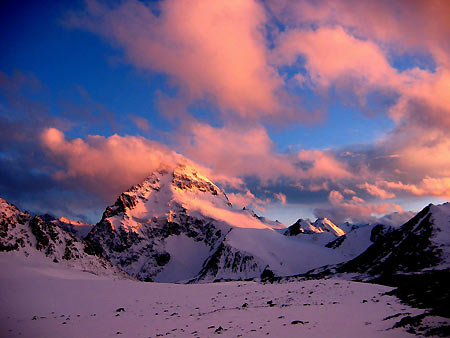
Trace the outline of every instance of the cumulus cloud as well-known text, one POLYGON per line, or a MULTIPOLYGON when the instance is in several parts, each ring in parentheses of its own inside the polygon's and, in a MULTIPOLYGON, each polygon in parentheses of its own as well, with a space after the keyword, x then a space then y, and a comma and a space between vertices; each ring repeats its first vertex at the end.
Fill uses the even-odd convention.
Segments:
POLYGON ((264 199, 257 198, 248 188, 245 192, 229 193, 227 195, 231 203, 238 208, 249 207, 262 212, 265 212, 265 207, 272 201, 268 198, 264 199))
POLYGON ((313 12, 312 17, 316 17, 319 26, 313 29, 293 25, 278 37, 275 58, 280 64, 295 65, 299 56, 304 57, 304 66, 307 80, 302 81, 319 92, 330 89, 335 90, 349 102, 354 98, 361 107, 374 104, 367 101, 370 95, 377 93, 387 98, 388 106, 377 106, 377 111, 385 114, 394 121, 395 127, 366 151, 346 152, 355 156, 340 157, 340 161, 351 167, 353 178, 342 182, 345 188, 362 191, 369 194, 371 198, 388 199, 407 195, 448 197, 449 158, 450 102, 447 94, 450 90, 450 70, 440 55, 438 67, 433 70, 412 67, 402 70, 396 69, 390 62, 390 49, 369 34, 365 38, 358 25, 354 26, 338 18, 331 23, 330 14, 327 9, 300 1, 301 7, 313 12), (379 183, 387 180, 391 183, 379 183))
MULTIPOLYGON (((317 208, 314 212, 317 217, 327 217, 337 222, 342 222, 349 221, 357 223, 373 223, 378 221, 378 219, 384 215, 394 213, 403 214, 403 209, 398 204, 384 203, 370 203, 356 196, 351 197, 351 199, 345 199, 340 191, 332 190, 329 194, 330 207, 324 208, 317 208)), ((400 219, 398 216, 396 220, 400 219)))
POLYGON ((151 173, 156 170, 163 164, 172 165, 184 161, 183 157, 160 144, 141 137, 112 135, 108 138, 96 135, 89 136, 84 140, 79 138, 70 140, 65 138, 64 134, 59 130, 54 128, 47 128, 41 135, 41 142, 49 157, 60 168, 53 172, 53 178, 75 185, 83 185, 85 189, 102 195, 109 199, 141 181, 151 173))
POLYGON ((287 200, 286 195, 280 192, 281 193, 276 193, 275 195, 276 199, 278 199, 279 200, 281 204, 286 204, 287 200))
POLYGON ((276 154, 273 141, 271 140, 264 127, 258 126, 248 129, 235 126, 217 128, 203 123, 197 123, 192 125, 187 139, 181 140, 181 146, 188 157, 213 167, 218 172, 226 174, 230 176, 256 176, 265 181, 276 179, 281 175, 294 175, 295 171, 293 166, 283 154, 276 154))
POLYGON ((450 24, 448 18, 450 14, 450 5, 448 1, 432 0, 395 1, 383 0, 374 2, 370 0, 328 0, 316 2, 305 0, 292 1, 286 0, 268 1, 271 11, 278 19, 290 27, 296 27, 310 25, 331 27, 337 25, 341 25, 358 32, 359 36, 387 44, 399 54, 406 51, 432 53, 437 61, 448 64, 448 56, 450 52, 450 44, 447 33, 450 29, 450 24))
POLYGON ((180 142, 180 151, 193 160, 211 168, 217 173, 232 177, 253 177, 258 179, 263 186, 275 184, 281 180, 288 180, 296 186, 306 186, 312 189, 320 190, 327 186, 327 181, 331 182, 351 177, 351 173, 343 162, 339 161, 331 152, 315 150, 304 150, 288 153, 279 153, 264 127, 260 125, 255 125, 251 128, 232 125, 220 127, 215 127, 202 123, 196 123, 191 126, 189 135, 182 138, 180 142))
POLYGON ((182 94, 189 101, 201 99, 213 99, 224 112, 232 110, 242 116, 251 118, 257 115, 269 115, 280 111, 281 105, 276 93, 281 89, 282 82, 276 70, 268 64, 265 35, 266 13, 261 3, 255 0, 211 1, 173 0, 159 2, 157 6, 132 0, 125 1, 116 6, 110 7, 93 0, 87 2, 85 13, 77 13, 67 19, 66 25, 88 29, 104 36, 115 45, 121 47, 130 63, 140 68, 168 74, 173 83, 179 87, 182 94))
POLYGON ((364 189, 371 195, 378 197, 382 199, 386 199, 395 197, 395 194, 394 194, 385 190, 381 188, 376 185, 365 182, 366 183, 358 185, 359 188, 364 189))
POLYGON ((395 72, 389 64, 378 46, 374 43, 370 41, 359 40, 346 32, 341 26, 334 28, 320 28, 316 30, 301 30, 297 29, 289 30, 279 36, 277 43, 276 55, 279 63, 291 65, 295 63, 299 55, 303 55, 306 59, 305 67, 308 71, 309 77, 313 83, 324 87, 328 87, 335 81, 347 77, 353 77, 361 79, 368 85, 372 85, 377 82, 384 81, 392 76, 395 72))

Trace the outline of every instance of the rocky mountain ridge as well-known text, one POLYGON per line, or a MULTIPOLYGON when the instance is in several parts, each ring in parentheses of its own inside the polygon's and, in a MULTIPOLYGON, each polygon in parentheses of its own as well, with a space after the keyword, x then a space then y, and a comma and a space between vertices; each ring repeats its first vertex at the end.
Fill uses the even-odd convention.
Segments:
POLYGON ((39 216, 32 217, 28 212, 21 212, 15 205, 11 204, 0 198, 0 252, 23 255, 27 257, 37 255, 50 261, 63 264, 68 267, 91 272, 95 274, 115 276, 122 278, 129 278, 125 274, 116 267, 112 266, 106 259, 96 256, 92 247, 72 234, 61 228, 57 224, 50 222, 39 216))

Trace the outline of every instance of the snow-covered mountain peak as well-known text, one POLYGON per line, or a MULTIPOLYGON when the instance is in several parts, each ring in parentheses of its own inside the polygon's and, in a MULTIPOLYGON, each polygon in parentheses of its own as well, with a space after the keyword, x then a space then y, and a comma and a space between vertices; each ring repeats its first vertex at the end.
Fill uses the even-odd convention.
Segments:
POLYGON ((343 235, 345 235, 345 231, 340 228, 327 218, 318 218, 312 225, 316 230, 316 232, 330 232, 334 234, 335 236, 339 237, 343 235))
POLYGON ((301 234, 311 234, 330 233, 338 237, 343 236, 346 232, 340 228, 327 218, 319 218, 312 224, 310 221, 302 219, 297 220, 297 222, 290 226, 286 232, 285 231, 285 235, 290 236, 295 236, 301 234))
POLYGON ((19 214, 20 214, 20 210, 14 205, 9 203, 5 200, 0 197, 0 212, 2 216, 2 218, 6 217, 10 218, 9 217, 19 214))
POLYGON ((142 233, 142 226, 163 221, 173 222, 179 212, 199 210, 203 215, 208 216, 219 209, 229 211, 232 206, 224 192, 196 168, 184 164, 180 164, 173 168, 164 167, 149 175, 142 183, 135 185, 120 195, 114 204, 105 210, 102 221, 108 219, 114 229, 121 228, 125 231, 131 231, 137 233, 142 233))
POLYGON ((115 204, 107 208, 101 221, 93 227, 87 238, 92 243, 112 262, 130 274, 140 279, 150 279, 158 281, 170 281, 201 280, 219 278, 246 278, 258 276, 269 265, 281 273, 300 271, 294 267, 303 266, 303 261, 292 258, 289 264, 285 263, 281 269, 277 264, 285 261, 285 257, 299 257, 297 250, 302 250, 297 243, 288 241, 288 246, 294 248, 295 254, 288 253, 282 245, 286 239, 278 230, 286 227, 281 223, 271 221, 257 215, 252 210, 233 208, 226 195, 221 189, 196 168, 188 165, 181 165, 171 169, 164 168, 153 173, 140 184, 134 186, 120 195, 115 204), (269 241, 267 245, 262 244, 256 239, 263 239, 269 241), (266 249, 273 245, 268 255, 266 249))
POLYGON ((287 236, 295 236, 301 234, 310 234, 315 233, 314 229, 312 229, 312 227, 311 223, 307 220, 300 218, 292 225, 286 230, 284 234, 287 236))
POLYGON ((48 221, 58 226, 76 237, 81 239, 85 237, 90 231, 92 229, 93 225, 85 222, 74 220, 68 218, 63 216, 58 219, 57 219, 50 220, 48 221))
POLYGON ((448 269, 450 265, 450 205, 447 203, 439 205, 429 204, 401 227, 389 230, 381 236, 377 236, 373 245, 357 257, 338 268, 339 272, 352 272, 363 273, 362 277, 378 278, 400 273, 421 272, 432 270, 448 269))

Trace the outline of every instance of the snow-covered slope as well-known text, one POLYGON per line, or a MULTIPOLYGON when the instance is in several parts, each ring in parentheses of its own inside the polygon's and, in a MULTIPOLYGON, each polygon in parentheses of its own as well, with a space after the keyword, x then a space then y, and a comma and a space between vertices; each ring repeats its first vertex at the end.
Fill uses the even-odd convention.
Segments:
MULTIPOLYGON (((264 284, 253 282, 214 283, 199 285, 187 285, 160 283, 146 283, 129 280, 113 280, 78 271, 69 271, 56 264, 30 264, 29 260, 7 259, 0 255, 0 337, 33 337, 37 338, 66 337, 214 337, 301 337, 316 338, 331 337, 338 338, 359 337, 382 338, 407 338, 413 336, 406 331, 410 326, 392 328, 405 317, 421 315, 424 311, 401 304, 394 296, 385 295, 393 288, 378 285, 345 281, 334 279, 301 281, 279 284, 264 284)), ((448 325, 449 319, 430 316, 423 320, 423 324, 443 322, 448 325)))
POLYGON ((87 240, 99 249, 105 257, 128 273, 140 279, 169 282, 192 281, 210 281, 218 279, 241 279, 259 277, 264 269, 269 269, 280 275, 299 273, 320 265, 341 262, 343 258, 331 250, 309 243, 300 244, 291 238, 280 234, 279 229, 285 227, 278 222, 272 222, 256 215, 250 210, 234 209, 223 191, 194 167, 185 165, 180 165, 174 168, 164 168, 157 171, 142 182, 120 195, 115 204, 107 208, 101 220, 87 236, 87 240))
POLYGON ((126 275, 106 260, 95 255, 93 248, 53 223, 44 220, 38 216, 32 217, 28 212, 22 212, 15 206, 0 198, 0 251, 2 255, 28 257, 29 259, 36 258, 55 263, 60 263, 66 267, 82 270, 89 271, 95 274, 110 275, 115 275, 121 277, 125 277, 126 275))
POLYGON ((439 205, 430 204, 415 216, 399 228, 394 228, 380 225, 373 228, 371 232, 371 239, 374 243, 357 257, 345 263, 312 271, 310 274, 356 273, 359 279, 375 280, 384 280, 389 279, 393 276, 408 273, 422 273, 428 271, 446 270, 450 269, 450 203, 439 205))
POLYGON ((341 236, 326 244, 326 247, 335 250, 341 254, 349 259, 351 259, 357 256, 366 250, 369 246, 373 244, 378 237, 384 234, 392 229, 391 227, 380 224, 376 225, 367 224, 356 227, 354 227, 344 235, 341 236))

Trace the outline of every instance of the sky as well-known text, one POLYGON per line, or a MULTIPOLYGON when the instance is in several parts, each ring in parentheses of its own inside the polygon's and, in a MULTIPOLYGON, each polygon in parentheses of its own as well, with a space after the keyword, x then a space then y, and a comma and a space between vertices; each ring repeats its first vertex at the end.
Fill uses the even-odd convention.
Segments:
POLYGON ((247 0, 85 1, 5 1, 0 6, 0 196, 33 213, 49 213, 94 223, 98 221, 106 206, 112 204, 120 193, 142 180, 161 165, 188 161, 195 164, 226 192, 235 207, 250 207, 260 214, 290 225, 300 218, 328 217, 334 221, 402 223, 429 203, 441 203, 450 200, 450 11, 450 1, 441 0, 376 1, 364 0, 330 1, 247 0))

